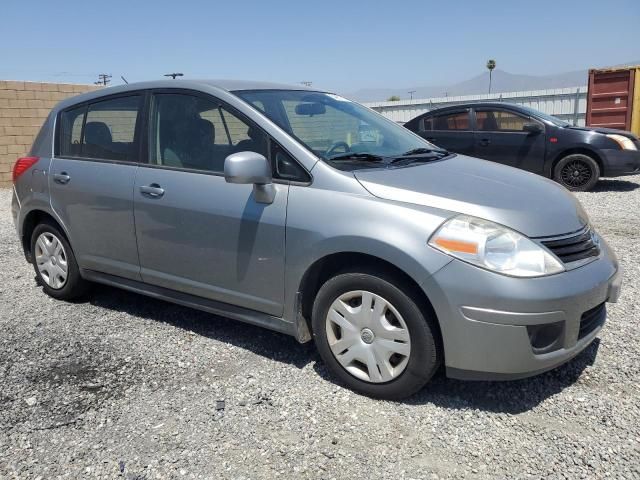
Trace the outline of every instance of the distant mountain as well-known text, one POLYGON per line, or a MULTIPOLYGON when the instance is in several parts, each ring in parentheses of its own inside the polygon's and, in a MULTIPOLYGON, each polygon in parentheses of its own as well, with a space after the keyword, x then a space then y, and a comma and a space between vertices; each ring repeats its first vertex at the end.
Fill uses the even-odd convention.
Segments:
MULTIPOLYGON (((406 100, 409 96, 407 92, 414 90, 413 99, 450 96, 468 95, 488 93, 489 75, 487 71, 468 80, 448 86, 411 86, 403 88, 365 88, 343 95, 359 102, 386 101, 389 97, 396 95, 406 100)), ((494 93, 571 87, 584 86, 588 81, 588 70, 581 70, 543 76, 514 74, 501 70, 494 70, 492 76, 492 89, 494 93)), ((639 62, 630 62, 623 65, 633 65, 640 64, 639 62)))

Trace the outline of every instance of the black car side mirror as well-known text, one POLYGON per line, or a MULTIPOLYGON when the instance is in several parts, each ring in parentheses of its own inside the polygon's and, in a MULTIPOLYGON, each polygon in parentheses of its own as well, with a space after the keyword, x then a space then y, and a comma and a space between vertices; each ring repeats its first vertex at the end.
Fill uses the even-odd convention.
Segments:
POLYGON ((527 123, 522 126, 522 130, 531 134, 538 134, 542 132, 543 130, 541 126, 539 124, 535 123, 527 123))

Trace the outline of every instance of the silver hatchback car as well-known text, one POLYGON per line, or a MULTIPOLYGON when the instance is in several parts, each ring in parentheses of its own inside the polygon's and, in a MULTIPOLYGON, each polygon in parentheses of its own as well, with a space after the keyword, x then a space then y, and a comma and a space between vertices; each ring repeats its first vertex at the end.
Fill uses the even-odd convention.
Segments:
POLYGON ((543 372, 571 359, 593 341, 606 320, 605 302, 616 302, 620 288, 620 272, 615 255, 593 228, 576 198, 556 183, 524 171, 444 151, 369 109, 334 94, 301 87, 232 81, 161 81, 108 88, 65 100, 53 109, 35 141, 30 155, 17 161, 14 168, 13 216, 24 251, 46 293, 63 301, 83 294, 90 282, 108 284, 294 335, 300 343, 314 340, 325 363, 344 384, 374 398, 401 399, 421 389, 443 363, 449 377, 468 379, 514 379, 543 372))

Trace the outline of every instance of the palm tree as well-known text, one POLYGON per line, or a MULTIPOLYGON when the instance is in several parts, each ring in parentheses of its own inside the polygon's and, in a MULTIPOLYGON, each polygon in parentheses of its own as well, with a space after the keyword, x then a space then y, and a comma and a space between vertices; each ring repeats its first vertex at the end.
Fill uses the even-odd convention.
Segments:
POLYGON ((496 66, 496 61, 493 59, 489 59, 486 64, 486 67, 489 71, 489 89, 488 93, 490 94, 491 93, 492 75, 493 68, 494 70, 496 66))

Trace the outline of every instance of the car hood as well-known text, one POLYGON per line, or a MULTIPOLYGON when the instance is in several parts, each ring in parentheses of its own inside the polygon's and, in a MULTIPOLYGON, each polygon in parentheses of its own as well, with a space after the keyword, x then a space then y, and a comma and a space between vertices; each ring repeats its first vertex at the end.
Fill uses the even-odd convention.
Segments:
POLYGON ((354 172, 355 177, 371 195, 384 199, 421 205, 475 216, 502 224, 531 237, 560 235, 580 230, 588 221, 587 216, 577 199, 568 191, 554 182, 531 173, 475 158, 458 155, 451 158, 424 164, 398 168, 362 170, 354 172))
POLYGON ((603 134, 614 134, 621 135, 635 140, 639 139, 632 132, 628 131, 614 129, 610 128, 598 127, 586 127, 568 126, 567 128, 571 130, 592 131, 603 134))

